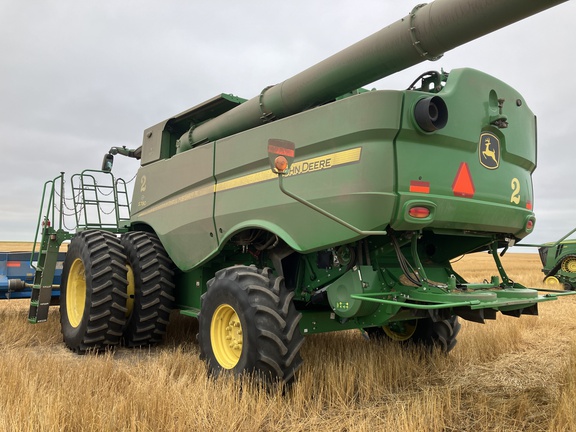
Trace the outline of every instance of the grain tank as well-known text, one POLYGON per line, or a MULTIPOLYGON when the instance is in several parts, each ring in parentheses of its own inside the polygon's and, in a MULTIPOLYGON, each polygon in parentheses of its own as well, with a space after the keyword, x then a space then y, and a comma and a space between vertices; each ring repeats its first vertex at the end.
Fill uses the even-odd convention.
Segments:
MULTIPOLYGON (((414 8, 406 17, 278 85, 268 86, 250 101, 224 93, 145 130, 141 148, 112 148, 105 158, 102 173, 88 171, 77 175, 75 198, 87 191, 95 195, 75 202, 77 234, 45 222, 56 217, 42 210, 41 249, 48 251, 71 237, 62 277, 61 320, 65 344, 78 353, 115 345, 142 346, 160 342, 172 310, 199 320, 199 348, 211 372, 256 372, 267 380, 292 381, 302 361, 299 353, 306 334, 359 328, 373 339, 388 338, 451 351, 460 327, 457 317, 481 323, 501 313, 514 316, 537 314, 538 303, 556 299, 560 292, 539 293, 510 279, 500 263, 498 250, 519 242, 534 230, 532 175, 536 165, 536 120, 526 101, 513 87, 480 71, 469 69, 423 73, 405 90, 365 91, 362 86, 421 62, 439 58, 444 52, 562 1, 487 0, 438 0, 414 8), (453 270, 449 261, 462 254, 487 250, 495 259, 499 273, 479 282, 467 281, 453 270), (110 172, 115 153, 141 160, 130 205, 122 182, 117 183, 110 172), (105 204, 113 207, 114 223, 108 224, 88 218, 105 204), (112 200, 97 196, 103 185, 94 178, 109 175, 112 200)), ((29 319, 32 323, 46 320, 43 299, 50 290, 40 268, 29 319)), ((47 184, 48 191, 58 189, 62 176, 47 184)), ((55 208, 50 197, 46 208, 55 208)))

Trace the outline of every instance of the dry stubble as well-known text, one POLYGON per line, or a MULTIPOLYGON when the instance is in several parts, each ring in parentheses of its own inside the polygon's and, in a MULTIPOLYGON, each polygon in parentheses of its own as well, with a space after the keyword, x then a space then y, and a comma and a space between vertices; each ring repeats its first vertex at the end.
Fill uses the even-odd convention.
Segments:
MULTIPOLYGON (((198 359, 199 350, 195 338, 198 322, 174 313, 165 346, 146 350, 121 349, 101 355, 77 356, 66 350, 60 340, 58 308, 52 310, 48 323, 33 326, 26 323, 27 301, 0 302, 0 431, 76 431, 80 430, 173 431, 191 430, 222 431, 307 431, 311 430, 352 431, 394 430, 401 431, 445 431, 576 430, 576 419, 572 407, 576 394, 576 346, 574 337, 576 301, 570 297, 542 304, 540 317, 513 318, 500 315, 496 321, 483 324, 464 322, 457 346, 449 356, 428 355, 417 349, 404 349, 392 343, 369 343, 358 331, 308 336, 302 352, 305 361, 296 384, 284 394, 279 391, 265 391, 249 378, 238 380, 225 378, 214 380, 207 377, 205 365, 198 359)), ((540 283, 541 275, 537 255, 504 256, 511 277, 527 284, 540 283)), ((489 266, 488 255, 467 257, 456 265, 457 271, 471 280, 481 280, 495 273, 489 266)))

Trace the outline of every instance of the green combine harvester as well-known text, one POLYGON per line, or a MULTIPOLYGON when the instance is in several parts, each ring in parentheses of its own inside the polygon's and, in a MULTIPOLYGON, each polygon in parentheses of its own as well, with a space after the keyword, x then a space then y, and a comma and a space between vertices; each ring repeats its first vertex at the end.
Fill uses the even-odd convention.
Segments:
POLYGON ((66 204, 63 174, 46 183, 37 234, 40 252, 32 292, 29 322, 46 321, 57 253, 62 242, 70 240, 62 275, 60 307, 64 343, 76 353, 116 346, 147 346, 161 342, 172 310, 199 320, 199 347, 211 373, 257 373, 266 381, 292 382, 302 362, 300 351, 306 335, 359 328, 373 339, 388 338, 451 351, 460 328, 458 317, 480 323, 502 314, 516 316, 538 314, 538 304, 568 293, 527 288, 509 279, 500 262, 498 249, 506 250, 534 230, 532 175, 536 165, 536 117, 520 93, 506 83, 470 68, 421 74, 406 90, 363 91, 362 86, 424 61, 438 59, 446 51, 562 2, 558 0, 438 0, 414 8, 406 17, 283 82, 266 88, 249 101, 224 93, 145 130, 142 145, 135 149, 113 147, 104 159, 102 171, 85 171, 70 178, 73 204, 66 204), (499 273, 481 282, 467 281, 453 270, 449 261, 461 255, 485 250, 493 255, 499 273), (125 182, 111 175, 114 154, 141 160, 130 202, 125 182), (73 208, 76 229, 67 229, 65 207, 73 208))
POLYGON ((576 232, 575 228, 557 241, 541 245, 537 245, 541 261, 543 266, 544 280, 545 284, 550 287, 555 289, 576 290, 576 239, 568 239, 572 234, 576 232))

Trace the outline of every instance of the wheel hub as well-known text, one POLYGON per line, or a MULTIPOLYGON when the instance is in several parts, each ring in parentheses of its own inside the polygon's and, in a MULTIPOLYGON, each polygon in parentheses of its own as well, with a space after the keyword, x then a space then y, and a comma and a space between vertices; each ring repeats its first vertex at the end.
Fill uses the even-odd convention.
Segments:
POLYGON ((128 280, 127 289, 126 314, 126 318, 129 318, 133 312, 135 295, 135 281, 133 269, 130 265, 126 265, 127 271, 127 282, 128 280))
POLYGON ((563 270, 570 273, 576 273, 576 258, 566 258, 562 263, 562 270, 563 270))
POLYGON ((73 263, 70 269, 66 290, 66 311, 70 325, 75 328, 78 327, 84 314, 86 298, 86 289, 85 270, 84 265, 81 259, 77 258, 73 263))
POLYGON ((416 330, 417 326, 417 320, 412 320, 408 321, 398 321, 382 327, 383 330, 388 337, 393 340, 400 342, 409 340, 414 334, 416 330))
POLYGON ((227 304, 221 304, 215 311, 213 315, 210 330, 211 343, 215 358, 224 369, 231 369, 235 367, 239 360, 242 352, 243 342, 243 338, 242 327, 239 316, 233 307, 227 304))

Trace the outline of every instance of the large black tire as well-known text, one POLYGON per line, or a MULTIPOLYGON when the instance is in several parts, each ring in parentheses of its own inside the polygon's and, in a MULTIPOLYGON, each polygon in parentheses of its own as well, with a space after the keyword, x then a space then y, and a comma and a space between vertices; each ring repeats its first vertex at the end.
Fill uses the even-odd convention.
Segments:
POLYGON ((283 277, 275 277, 268 268, 260 270, 253 266, 234 266, 220 271, 207 283, 208 289, 202 297, 202 305, 199 317, 199 342, 202 358, 206 360, 210 373, 216 376, 229 370, 236 375, 244 373, 254 373, 267 383, 291 383, 302 362, 299 350, 304 340, 299 329, 300 314, 296 309, 292 300, 294 293, 286 289, 283 277))
POLYGON ((65 344, 72 350, 78 353, 83 353, 89 350, 97 351, 119 343, 126 320, 127 280, 126 258, 119 240, 115 235, 105 231, 89 230, 78 234, 71 240, 63 267, 60 304, 61 328, 65 344))
POLYGON ((128 347, 147 346, 161 343, 169 321, 170 314, 174 306, 174 266, 156 235, 145 232, 131 232, 122 236, 121 242, 127 257, 129 269, 128 274, 128 293, 130 297, 128 304, 128 321, 123 333, 123 344, 128 347))
POLYGON ((437 348, 446 353, 450 352, 457 343, 456 337, 460 330, 461 326, 458 320, 458 317, 454 315, 447 319, 441 320, 435 322, 430 318, 417 319, 399 323, 398 329, 392 325, 381 327, 374 327, 365 329, 371 339, 388 339, 403 343, 422 345, 429 349, 437 348))

